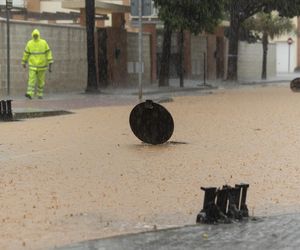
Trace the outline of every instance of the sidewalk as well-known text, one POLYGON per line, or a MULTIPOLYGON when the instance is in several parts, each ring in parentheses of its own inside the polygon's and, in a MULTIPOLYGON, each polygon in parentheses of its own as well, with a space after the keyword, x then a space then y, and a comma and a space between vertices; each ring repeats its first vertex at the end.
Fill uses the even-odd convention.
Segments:
POLYGON ((299 78, 300 76, 300 72, 293 72, 291 73, 278 73, 276 77, 268 78, 267 80, 263 80, 245 81, 240 81, 240 84, 249 84, 247 85, 256 84, 275 83, 284 82, 289 82, 296 78, 299 78))
MULTIPOLYGON (((12 106, 14 112, 37 112, 38 110, 45 111, 61 110, 68 111, 85 108, 100 106, 112 106, 127 105, 131 104, 134 105, 139 102, 139 97, 138 95, 139 91, 138 87, 132 88, 113 88, 101 89, 99 94, 88 94, 84 93, 84 89, 82 92, 61 93, 51 94, 45 94, 44 99, 41 100, 37 99, 28 100, 23 96, 19 96, 8 98, 3 96, 2 99, 13 99, 12 106)), ((142 100, 151 99, 155 101, 166 100, 175 95, 182 95, 193 92, 193 93, 198 92, 204 94, 216 88, 210 85, 201 85, 196 81, 186 81, 186 86, 182 88, 176 86, 176 81, 171 81, 171 85, 168 87, 160 87, 156 84, 143 86, 142 93, 142 100)))
MULTIPOLYGON (((80 92, 46 94, 43 100, 34 99, 30 101, 23 96, 7 97, 2 97, 2 99, 11 99, 13 100, 12 104, 13 112, 21 114, 28 113, 35 113, 42 112, 44 113, 56 111, 70 111, 75 109, 79 109, 100 106, 109 106, 135 104, 139 102, 139 86, 134 87, 122 88, 111 88, 101 89, 99 94, 85 94, 84 91, 80 92)), ((157 83, 149 85, 142 86, 142 100, 151 99, 155 101, 166 100, 170 100, 174 96, 178 95, 211 94, 215 89, 237 88, 246 86, 284 83, 286 84, 296 77, 300 77, 300 73, 293 73, 289 74, 281 74, 274 78, 263 80, 248 82, 250 81, 231 82, 219 80, 213 81, 207 81, 205 84, 203 80, 184 80, 184 87, 179 87, 179 79, 170 79, 170 86, 166 87, 159 87, 157 83)))

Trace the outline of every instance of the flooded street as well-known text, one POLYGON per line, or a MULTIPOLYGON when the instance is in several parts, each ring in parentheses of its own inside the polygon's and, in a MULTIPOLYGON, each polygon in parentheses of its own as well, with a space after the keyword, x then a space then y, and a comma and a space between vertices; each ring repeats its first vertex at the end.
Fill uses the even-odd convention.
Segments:
POLYGON ((300 93, 291 92, 287 84, 283 85, 263 87, 259 86, 217 91, 210 95, 188 96, 175 97, 173 102, 163 104, 173 116, 175 127, 171 142, 158 146, 147 145, 140 142, 131 132, 128 119, 133 106, 129 105, 90 108, 78 110, 73 115, 33 119, 19 122, 1 124, 2 141, 0 145, 0 188, 0 249, 46 249, 86 240, 133 232, 195 224, 196 216, 203 204, 203 192, 200 187, 231 185, 242 183, 250 184, 247 200, 250 215, 265 216, 300 212, 300 152, 300 93))

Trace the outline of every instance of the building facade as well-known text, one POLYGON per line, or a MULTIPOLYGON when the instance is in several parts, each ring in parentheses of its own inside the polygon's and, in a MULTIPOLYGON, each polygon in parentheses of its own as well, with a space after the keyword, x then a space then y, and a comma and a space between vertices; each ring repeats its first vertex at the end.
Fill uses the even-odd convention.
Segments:
MULTIPOLYGON (((138 75, 137 69, 138 57, 138 38, 137 34, 138 28, 138 18, 134 12, 131 16, 131 10, 134 9, 137 0, 135 2, 128 0, 95 0, 96 15, 105 15, 108 20, 100 20, 96 21, 97 30, 96 35, 96 45, 98 76, 99 82, 102 87, 111 86, 122 86, 133 85, 137 83, 138 75)), ((203 34, 196 36, 191 35, 189 32, 185 32, 184 61, 185 78, 204 80, 204 76, 207 80, 226 79, 228 41, 224 35, 224 26, 229 25, 224 23, 215 30, 214 34, 203 34)), ((156 9, 154 8, 153 1, 149 1, 146 9, 144 10, 147 15, 143 16, 143 53, 145 70, 143 75, 144 83, 155 83, 158 77, 162 52, 162 42, 163 38, 162 33, 163 24, 158 18, 156 9)), ((85 26, 85 0, 25 0, 24 5, 29 12, 40 13, 42 17, 48 13, 78 13, 78 19, 71 21, 75 27, 81 27, 85 26)), ((171 73, 170 78, 178 78, 178 55, 179 51, 178 46, 178 37, 175 31, 172 38, 171 73)), ((241 65, 239 73, 239 79, 247 79, 250 71, 246 70, 253 65, 248 59, 247 52, 242 51, 239 63, 241 65)), ((54 23, 67 23, 66 21, 60 20, 33 20, 26 19, 35 23, 39 22, 54 23)), ((252 72, 252 79, 260 79, 259 69, 252 72)), ((252 56, 252 46, 241 46, 245 50, 249 51, 252 56)), ((272 53, 271 60, 277 60, 272 53)), ((275 72, 271 67, 269 72, 275 72)), ((253 51, 258 51, 255 47, 253 51)))

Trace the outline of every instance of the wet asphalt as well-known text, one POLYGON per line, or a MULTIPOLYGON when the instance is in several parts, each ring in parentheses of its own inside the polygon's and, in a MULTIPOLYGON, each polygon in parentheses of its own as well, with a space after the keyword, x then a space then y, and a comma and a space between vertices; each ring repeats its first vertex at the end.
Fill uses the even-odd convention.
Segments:
POLYGON ((214 250, 218 249, 231 250, 239 249, 260 250, 265 250, 300 249, 300 214, 288 214, 278 216, 262 218, 252 218, 243 221, 230 224, 208 225, 202 224, 187 226, 180 228, 153 231, 144 233, 121 236, 83 242, 64 247, 54 248, 57 250, 132 250, 191 250, 203 249, 214 250))

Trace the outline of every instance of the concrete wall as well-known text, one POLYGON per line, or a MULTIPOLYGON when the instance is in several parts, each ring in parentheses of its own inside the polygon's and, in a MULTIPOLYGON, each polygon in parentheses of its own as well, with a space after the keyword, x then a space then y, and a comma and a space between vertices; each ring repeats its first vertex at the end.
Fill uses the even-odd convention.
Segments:
POLYGON ((62 8, 61 4, 62 6, 61 0, 41 0, 40 3, 40 11, 43 12, 57 12, 57 11, 61 12, 65 12, 76 11, 74 10, 63 8, 62 8))
POLYGON ((216 35, 207 35, 207 78, 210 80, 216 80, 217 72, 216 52, 217 48, 217 39, 216 35))
MULTIPOLYGON (((239 46, 238 59, 238 81, 246 81, 259 80, 261 79, 262 65, 262 61, 263 51, 261 43, 250 44, 246 42, 240 42, 239 46)), ((276 44, 269 44, 268 48, 267 69, 267 78, 271 78, 276 76, 276 44)))
POLYGON ((204 70, 204 53, 205 53, 207 57, 207 37, 205 36, 196 36, 192 35, 191 38, 191 62, 192 72, 191 77, 194 78, 203 78, 204 70))
MULTIPOLYGON (((127 62, 128 68, 127 66, 128 72, 128 82, 129 84, 134 86, 138 84, 138 78, 137 67, 136 63, 139 61, 138 46, 138 34, 136 33, 130 33, 130 31, 127 35, 127 56, 128 64, 127 62)), ((147 84, 151 83, 151 46, 150 42, 151 38, 151 34, 145 33, 143 35, 143 55, 144 67, 143 82, 147 84)))
MULTIPOLYGON (((11 42, 11 94, 14 95, 24 94, 27 86, 27 73, 28 71, 22 68, 21 63, 23 53, 26 43, 31 37, 31 33, 34 28, 38 28, 40 30, 42 38, 46 39, 52 50, 54 59, 53 71, 50 75, 48 72, 46 79, 45 93, 75 91, 83 91, 86 86, 87 73, 86 50, 86 31, 82 28, 51 25, 36 24, 17 22, 11 22, 10 30, 11 42)), ((6 58, 6 23, 0 20, 0 31, 2 35, 0 38, 0 95, 5 94, 7 85, 6 67, 7 63, 6 58)))

